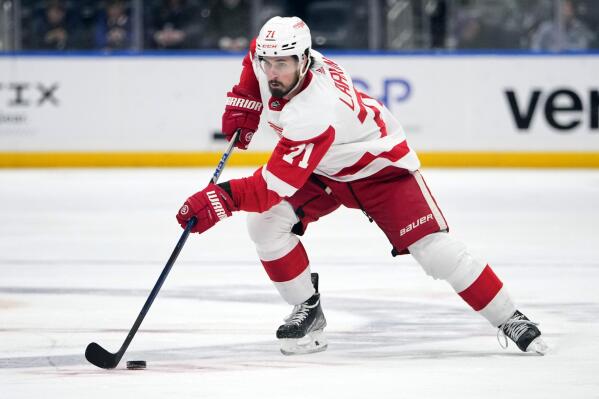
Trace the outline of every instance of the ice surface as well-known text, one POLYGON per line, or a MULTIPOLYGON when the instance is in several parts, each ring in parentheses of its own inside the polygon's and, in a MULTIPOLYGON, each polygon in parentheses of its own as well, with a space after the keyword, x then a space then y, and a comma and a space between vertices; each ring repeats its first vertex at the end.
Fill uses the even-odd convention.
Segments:
MULTIPOLYGON (((107 372, 85 362, 84 347, 93 340, 112 352, 119 348, 181 234, 173 216, 186 197, 204 186, 213 169, 168 169, 60 170, 0 170, 0 398, 13 398, 280 398, 599 398, 599 259, 599 170, 424 170, 424 174, 455 235, 467 243, 473 253, 490 262, 525 314, 539 323, 551 351, 546 357, 523 354, 512 344, 506 351, 498 346, 494 329, 460 300, 446 283, 430 279, 409 256, 392 258, 386 237, 358 211, 341 209, 310 227, 303 241, 311 257, 313 271, 320 272, 323 307, 328 320, 328 351, 294 358, 280 355, 274 331, 289 312, 259 264, 246 232, 244 215, 229 218, 202 236, 192 235, 119 367, 107 372), (148 360, 147 370, 132 371, 125 369, 125 360, 148 360)), ((247 175, 251 170, 227 168, 222 179, 247 175)))

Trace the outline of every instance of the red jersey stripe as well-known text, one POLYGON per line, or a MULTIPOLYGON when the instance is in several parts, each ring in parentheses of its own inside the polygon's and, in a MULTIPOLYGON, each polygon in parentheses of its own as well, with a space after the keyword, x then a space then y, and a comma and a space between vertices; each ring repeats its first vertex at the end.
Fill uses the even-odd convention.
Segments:
POLYGON ((365 105, 362 100, 362 93, 358 91, 357 91, 354 86, 354 90, 357 100, 357 102, 359 106, 358 120, 363 124, 367 116, 367 112, 365 108, 365 105))
POLYGON ((407 144, 406 139, 400 143, 394 146, 391 150, 383 152, 377 155, 373 155, 372 153, 366 152, 357 162, 350 166, 342 169, 337 173, 332 176, 337 177, 341 177, 354 174, 356 173, 368 165, 376 159, 380 158, 384 158, 394 162, 400 159, 409 153, 410 149, 407 144))
MULTIPOLYGON (((374 100, 373 98, 366 94, 361 92, 357 92, 357 95, 361 97, 360 103, 371 109, 374 113, 374 119, 381 132, 381 137, 384 137, 388 135, 386 124, 381 116, 380 110, 375 106, 363 103, 362 99, 364 98, 374 100)), ((380 105, 380 101, 376 100, 380 105)))
POLYGON ((380 110, 374 106, 366 104, 364 104, 368 107, 374 112, 374 119, 381 132, 381 137, 384 137, 388 135, 386 125, 381 116, 380 110))

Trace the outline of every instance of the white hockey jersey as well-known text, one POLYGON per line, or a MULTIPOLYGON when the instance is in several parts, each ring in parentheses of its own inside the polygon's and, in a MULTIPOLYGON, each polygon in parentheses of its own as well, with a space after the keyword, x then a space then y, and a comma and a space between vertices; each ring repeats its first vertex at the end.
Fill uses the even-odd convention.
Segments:
POLYGON ((341 66, 316 51, 311 50, 314 62, 307 74, 301 91, 289 101, 271 96, 266 75, 260 66, 257 57, 253 57, 252 67, 259 84, 264 109, 260 118, 266 118, 266 126, 274 130, 281 138, 266 166, 261 171, 268 188, 282 197, 290 196, 305 183, 312 172, 338 181, 351 181, 367 177, 390 165, 412 171, 418 170, 420 163, 417 155, 407 144, 405 133, 399 122, 384 105, 355 89, 350 76, 341 66))

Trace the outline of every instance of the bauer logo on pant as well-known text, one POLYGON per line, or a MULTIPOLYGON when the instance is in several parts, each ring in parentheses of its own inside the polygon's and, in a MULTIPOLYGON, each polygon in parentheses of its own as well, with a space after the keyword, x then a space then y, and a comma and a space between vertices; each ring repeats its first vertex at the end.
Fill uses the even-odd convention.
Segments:
POLYGON ((402 236, 406 234, 424 224, 433 219, 433 215, 432 214, 428 214, 428 215, 422 217, 409 225, 405 227, 400 230, 400 236, 402 236))

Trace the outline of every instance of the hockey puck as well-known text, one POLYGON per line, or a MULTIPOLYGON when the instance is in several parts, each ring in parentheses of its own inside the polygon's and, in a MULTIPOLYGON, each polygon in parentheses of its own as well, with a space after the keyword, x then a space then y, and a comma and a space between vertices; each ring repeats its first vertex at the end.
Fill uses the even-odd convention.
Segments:
POLYGON ((136 370, 145 369, 146 367, 146 361, 141 360, 137 360, 135 361, 127 361, 126 365, 127 369, 136 370))

